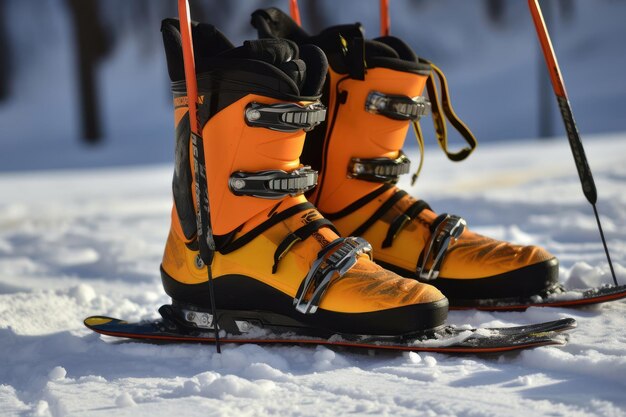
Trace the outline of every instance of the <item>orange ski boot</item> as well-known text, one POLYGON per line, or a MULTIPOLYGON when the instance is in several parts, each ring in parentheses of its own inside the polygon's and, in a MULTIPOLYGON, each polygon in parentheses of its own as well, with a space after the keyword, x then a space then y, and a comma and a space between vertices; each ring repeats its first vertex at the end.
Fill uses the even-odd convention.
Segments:
MULTIPOLYGON (((327 62, 321 50, 314 46, 299 46, 287 40, 248 41, 236 48, 211 25, 193 23, 192 27, 198 86, 198 119, 202 130, 212 229, 216 245, 212 269, 215 297, 220 327, 234 333, 247 331, 243 323, 260 323, 275 331, 288 330, 303 334, 329 335, 334 333, 366 335, 404 335, 433 329, 443 324, 447 314, 448 300, 434 287, 401 277, 378 266, 371 259, 371 247, 363 238, 338 236, 334 228, 303 195, 317 184, 317 172, 299 161, 307 132, 325 120, 326 111, 319 98, 327 70, 327 62)), ((176 142, 172 221, 161 267, 163 285, 179 317, 190 325, 208 328, 210 304, 207 270, 198 253, 193 183, 194 170, 179 24, 177 20, 167 19, 161 24, 174 99, 176 142)))
POLYGON ((252 16, 252 23, 258 31, 260 38, 287 38, 301 45, 313 44, 320 47, 328 56, 329 66, 322 102, 329 108, 326 122, 309 134, 301 160, 319 171, 319 186, 307 196, 328 219, 332 220, 342 235, 361 236, 371 242, 375 261, 381 266, 404 276, 410 276, 438 287, 455 307, 478 307, 506 299, 525 299, 551 290, 558 285, 558 260, 544 249, 533 246, 521 246, 484 237, 469 230, 461 217, 447 214, 436 215, 424 201, 415 199, 394 185, 400 176, 409 172, 409 161, 402 150, 409 125, 413 122, 422 151, 424 146, 417 121, 431 109, 439 144, 451 160, 463 160, 474 149, 476 142, 471 133, 452 111, 443 74, 436 66, 416 56, 409 46, 397 38, 390 36, 369 40, 365 39, 360 24, 331 27, 314 36, 308 35, 287 15, 275 8, 256 11, 252 16), (444 115, 468 142, 468 147, 456 153, 448 151, 444 115), (439 78, 442 94, 439 99, 434 75, 439 78), (430 101, 421 96, 426 87, 430 101))

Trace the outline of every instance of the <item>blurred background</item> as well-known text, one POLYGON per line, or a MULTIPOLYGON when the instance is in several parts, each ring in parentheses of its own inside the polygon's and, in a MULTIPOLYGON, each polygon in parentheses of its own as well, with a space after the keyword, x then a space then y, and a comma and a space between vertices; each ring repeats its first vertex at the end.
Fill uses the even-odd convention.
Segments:
MULTIPOLYGON (((175 0, 0 0, 0 171, 14 171, 158 163, 173 161, 173 122, 169 85, 159 29, 161 18, 177 16, 175 0)), ((539 139, 565 135, 525 0, 390 0, 391 33, 409 43, 418 54, 434 62, 447 74, 456 113, 471 127, 480 143, 508 140, 525 140, 540 147, 539 139)), ((581 134, 626 131, 626 2, 617 0, 549 0, 541 2, 581 134)), ((299 0, 303 27, 312 34, 330 25, 362 21, 368 37, 376 37, 380 33, 378 0, 299 0)), ((273 6, 288 10, 288 0, 190 0, 193 19, 214 24, 236 44, 256 36, 248 18, 255 9, 273 6)), ((436 146, 433 138, 428 146, 436 146)))

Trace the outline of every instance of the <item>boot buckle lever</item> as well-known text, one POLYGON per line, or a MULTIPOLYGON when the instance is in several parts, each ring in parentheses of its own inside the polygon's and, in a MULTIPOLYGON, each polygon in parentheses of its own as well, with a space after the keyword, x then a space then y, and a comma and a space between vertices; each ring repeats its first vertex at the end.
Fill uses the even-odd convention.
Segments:
POLYGON ((297 311, 303 314, 312 314, 316 312, 322 298, 329 286, 333 277, 341 277, 353 267, 356 263, 359 255, 366 254, 371 258, 372 247, 367 241, 359 237, 348 237, 338 239, 324 248, 313 263, 307 275, 300 286, 293 301, 293 303, 297 311))
POLYGON ((439 270, 447 252, 450 244, 461 236, 466 226, 466 221, 462 218, 455 215, 444 214, 440 216, 444 219, 438 224, 433 232, 430 240, 426 246, 416 271, 420 280, 429 281, 436 279, 439 275, 439 270))

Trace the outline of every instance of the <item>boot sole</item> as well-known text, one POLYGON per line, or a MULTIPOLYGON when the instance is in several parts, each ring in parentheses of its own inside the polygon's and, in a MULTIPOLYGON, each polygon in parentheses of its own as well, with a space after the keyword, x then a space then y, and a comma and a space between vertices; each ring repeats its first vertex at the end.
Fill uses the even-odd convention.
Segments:
MULTIPOLYGON (((427 283, 436 287, 448 298, 451 307, 473 305, 479 300, 513 298, 526 298, 543 293, 558 283, 559 265, 557 258, 554 258, 505 273, 489 277, 472 279, 456 279, 441 277, 427 283)), ((374 260, 377 264, 402 276, 409 277, 415 277, 415 271, 409 271, 391 264, 374 260)))
MULTIPOLYGON (((267 327, 291 327, 305 329, 315 329, 324 335, 337 333, 359 335, 388 335, 398 336, 433 330, 444 324, 447 317, 448 302, 446 298, 437 301, 369 312, 357 313, 334 312, 318 308, 314 314, 302 314, 294 309, 293 298, 264 283, 244 275, 226 275, 213 280, 218 316, 222 316, 220 311, 235 311, 240 319, 246 319, 245 312, 250 312, 248 319, 253 321, 262 319, 267 327)), ((161 276, 164 289, 177 305, 192 306, 197 309, 208 312, 211 308, 208 282, 197 284, 183 284, 171 277, 161 268, 161 276)))

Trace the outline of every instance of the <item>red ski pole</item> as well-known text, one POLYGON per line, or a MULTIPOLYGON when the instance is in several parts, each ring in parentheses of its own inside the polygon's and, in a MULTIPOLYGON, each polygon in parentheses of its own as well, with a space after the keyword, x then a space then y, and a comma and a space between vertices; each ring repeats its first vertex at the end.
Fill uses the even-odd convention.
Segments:
POLYGON ((390 36, 390 26, 389 5, 388 0, 380 0, 380 20, 381 36, 390 36))
POLYGON ((614 283, 618 285, 600 220, 596 205, 597 201, 597 192, 595 184, 585 153, 573 115, 571 107, 565 88, 564 83, 546 26, 541 11, 538 0, 528 0, 529 7, 550 76, 561 114, 581 183, 584 195, 592 206, 614 283))
POLYGON ((292 19, 300 26, 301 26, 301 21, 299 9, 298 5, 297 0, 290 0, 290 14, 292 19))
POLYGON ((193 152, 194 173, 196 205, 197 235, 200 256, 207 268, 209 291, 213 320, 213 327, 217 352, 221 353, 214 292, 211 266, 215 250, 215 246, 210 223, 210 214, 202 132, 198 122, 197 104, 198 98, 197 82, 195 70, 195 64, 189 7, 187 0, 178 0, 178 9, 179 13, 185 75, 193 152))

